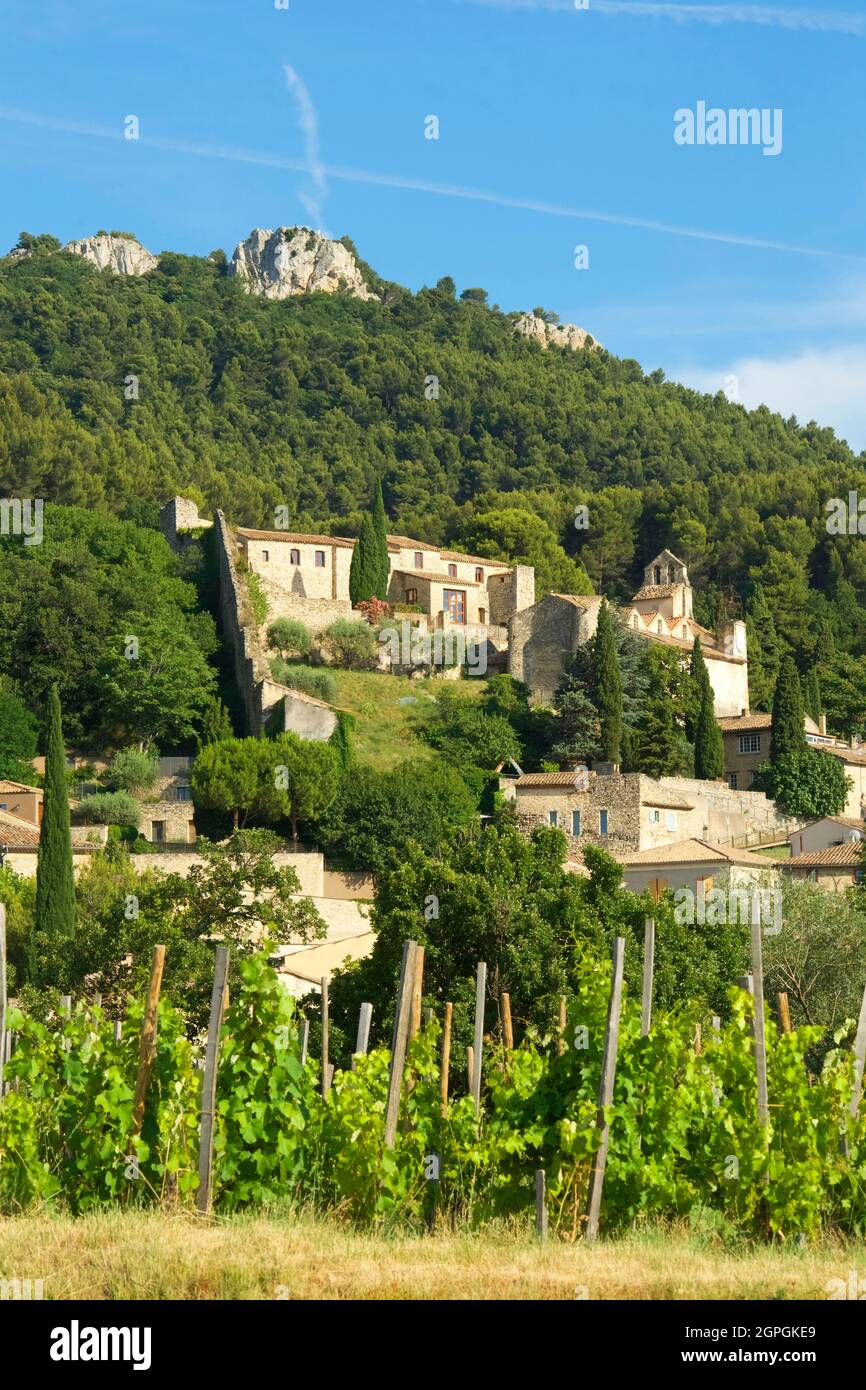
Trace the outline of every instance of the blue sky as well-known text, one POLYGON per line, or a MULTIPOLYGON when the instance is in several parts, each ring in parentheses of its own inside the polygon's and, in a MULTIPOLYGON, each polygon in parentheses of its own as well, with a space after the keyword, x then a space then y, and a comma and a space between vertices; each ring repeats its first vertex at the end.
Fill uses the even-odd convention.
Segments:
POLYGON ((833 426, 858 449, 866 448, 866 81, 866 8, 591 0, 586 11, 565 0, 295 0, 282 10, 271 0, 26 0, 0 0, 0 249, 12 247, 21 229, 72 239, 104 227, 132 229, 153 252, 231 250, 254 227, 304 222, 352 239, 380 274, 415 288, 450 273, 461 287, 482 285, 504 310, 546 306, 590 331, 611 350, 707 390, 737 390, 741 400, 833 426), (674 112, 706 106, 782 109, 782 152, 768 157, 755 145, 677 145, 674 112), (140 120, 140 140, 123 139, 124 117, 140 120), (589 270, 574 269, 574 246, 589 247, 589 270), (424 139, 425 117, 439 118, 439 140, 424 139))

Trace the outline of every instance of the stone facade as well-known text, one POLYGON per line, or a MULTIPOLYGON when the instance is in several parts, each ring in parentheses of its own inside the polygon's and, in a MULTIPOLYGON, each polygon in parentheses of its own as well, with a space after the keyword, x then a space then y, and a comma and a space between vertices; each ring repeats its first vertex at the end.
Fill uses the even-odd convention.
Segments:
POLYGON ((139 831, 143 838, 155 844, 194 844, 196 837, 194 822, 194 806, 190 789, 191 757, 160 757, 156 782, 145 797, 140 799, 142 815, 139 831))
MULTIPOLYGON (((762 711, 751 715, 745 708, 738 716, 718 719, 723 736, 726 776, 730 785, 740 790, 751 788, 755 771, 760 764, 768 760, 770 751, 771 715, 762 711)), ((866 817, 866 749, 846 743, 827 732, 826 715, 817 724, 807 715, 804 719, 805 739, 810 747, 827 751, 839 761, 850 781, 846 803, 840 814, 858 820, 866 817)))
POLYGON ((173 550, 181 551, 202 532, 213 527, 213 521, 199 517, 197 503, 177 495, 164 505, 159 514, 160 529, 173 550))
MULTIPOLYGON (((685 564, 666 549, 645 567, 643 585, 622 611, 622 618, 638 635, 681 651, 685 660, 690 657, 696 636, 700 638, 718 716, 738 714, 748 707, 748 671, 745 624, 739 621, 727 622, 715 635, 694 621, 692 592, 685 564)), ((517 611, 510 623, 509 648, 511 673, 528 685, 535 699, 549 704, 571 653, 595 634, 602 597, 551 594, 530 608, 517 611)))
MULTIPOLYGON (((393 604, 419 609, 428 626, 437 627, 452 623, 464 632, 502 645, 502 633, 513 612, 534 602, 534 570, 528 566, 511 566, 439 547, 407 537, 392 534, 388 539, 390 575, 387 599, 393 604), (496 638, 490 637, 490 628, 498 629, 496 638)), ((259 576, 270 606, 269 621, 277 617, 297 617, 318 634, 337 618, 351 618, 353 613, 349 591, 349 575, 355 540, 350 538, 238 528, 237 542, 249 568, 259 576)))
POLYGON ((804 854, 814 853, 840 845, 859 845, 866 837, 866 822, 850 818, 833 816, 817 819, 791 834, 790 839, 791 858, 804 854))
POLYGON ((537 825, 555 825, 567 834, 571 850, 581 850, 588 844, 598 845, 614 855, 672 843, 692 835, 701 816, 690 802, 644 774, 618 774, 599 776, 591 773, 576 786, 576 773, 526 774, 511 784, 517 809, 519 826, 527 832, 537 825))

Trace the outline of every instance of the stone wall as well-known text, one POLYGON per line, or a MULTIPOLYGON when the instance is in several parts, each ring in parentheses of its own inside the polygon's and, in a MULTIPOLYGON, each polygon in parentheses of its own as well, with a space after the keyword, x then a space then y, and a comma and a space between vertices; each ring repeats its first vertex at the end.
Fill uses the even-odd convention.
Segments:
MULTIPOLYGON (((302 894, 317 897, 324 897, 324 859, 322 853, 315 851, 286 851, 278 851, 273 857, 273 862, 279 867, 293 867, 298 877, 302 894)), ((165 873, 175 873, 186 877, 193 865, 203 863, 201 857, 193 850, 188 852, 183 851, 149 854, 134 854, 130 856, 131 862, 138 873, 150 869, 157 869, 165 873)))
POLYGON ((752 791, 732 790, 726 783, 674 777, 660 778, 662 786, 694 803, 700 815, 700 828, 691 832, 698 837, 724 844, 749 835, 765 835, 775 831, 784 839, 802 822, 784 816, 764 794, 752 791))
POLYGON ((509 623, 509 668, 512 675, 529 686, 534 698, 550 701, 561 677, 565 658, 592 634, 587 629, 585 606, 593 603, 593 599, 572 601, 556 595, 549 595, 538 603, 521 610, 513 615, 509 623))
POLYGON ((288 691, 283 698, 283 727, 285 731, 290 731, 302 738, 321 741, 327 741, 335 731, 338 722, 336 711, 323 702, 307 696, 300 692, 288 691))

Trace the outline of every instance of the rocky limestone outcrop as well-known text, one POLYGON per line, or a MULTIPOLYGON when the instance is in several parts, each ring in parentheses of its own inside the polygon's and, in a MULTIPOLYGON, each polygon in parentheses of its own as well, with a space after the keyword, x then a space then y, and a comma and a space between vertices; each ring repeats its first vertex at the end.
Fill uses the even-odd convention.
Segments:
POLYGON ((363 300, 378 299, 365 284, 354 256, 345 246, 305 227, 288 228, 281 227, 274 230, 254 229, 248 237, 237 246, 231 262, 231 271, 240 277, 248 291, 270 299, 281 299, 317 291, 328 293, 342 292, 363 300))
POLYGON ((153 255, 135 239, 103 233, 68 243, 63 250, 82 257, 101 270, 109 269, 118 274, 140 276, 156 268, 159 259, 153 255))
POLYGON ((551 344, 576 350, 584 347, 589 339, 590 350, 598 349, 602 346, 584 330, 576 325, 568 323, 564 324, 549 324, 542 318, 531 313, 524 313, 514 322, 514 332, 535 340, 545 349, 551 344))

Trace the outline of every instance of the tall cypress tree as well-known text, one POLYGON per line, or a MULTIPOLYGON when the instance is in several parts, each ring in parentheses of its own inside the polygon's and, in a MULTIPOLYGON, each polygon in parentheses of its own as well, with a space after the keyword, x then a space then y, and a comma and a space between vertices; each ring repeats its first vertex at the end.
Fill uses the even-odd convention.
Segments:
POLYGON ((793 659, 788 655, 782 659, 774 693, 771 725, 770 762, 774 765, 787 754, 805 751, 807 747, 804 731, 804 704, 800 679, 793 659))
POLYGON ((599 713, 602 753, 605 760, 616 763, 620 763, 623 731, 623 693, 614 628, 615 621, 607 602, 603 600, 600 607, 594 645, 594 702, 599 713))
POLYGON ((378 554, 375 595, 384 601, 387 597, 390 580, 390 563, 387 536, 387 525, 384 507, 381 480, 378 480, 373 502, 372 518, 378 554))
POLYGON ((772 611, 760 586, 756 587, 747 605, 746 618, 750 707, 757 710, 770 710, 781 657, 781 644, 776 629, 772 611))
MULTIPOLYGON (((61 711, 58 693, 55 685, 50 693, 42 820, 38 852, 34 935, 38 935, 48 947, 59 938, 71 936, 74 930, 74 889, 69 809, 61 711)), ((29 956, 30 983, 42 984, 35 941, 29 956)))
MULTIPOLYGON (((651 659, 649 686, 645 696, 641 716, 634 737, 628 740, 628 762, 634 762, 636 769, 655 778, 672 775, 679 771, 678 760, 681 752, 673 704, 665 679, 665 671, 660 662, 651 659)), ((627 741, 623 737, 623 750, 627 741)))
POLYGON ((701 663, 703 667, 703 683, 701 689, 701 705, 695 725, 695 777, 701 777, 706 781, 715 781, 720 777, 724 777, 724 743, 716 716, 713 699, 713 689, 701 654, 701 663))
POLYGON ((349 586, 351 603, 356 605, 378 595, 380 567, 379 550, 371 515, 365 512, 358 539, 354 548, 350 565, 349 586))
POLYGON ((813 666, 808 671, 804 685, 804 702, 806 711, 814 722, 818 723, 822 712, 822 696, 817 668, 813 666))

